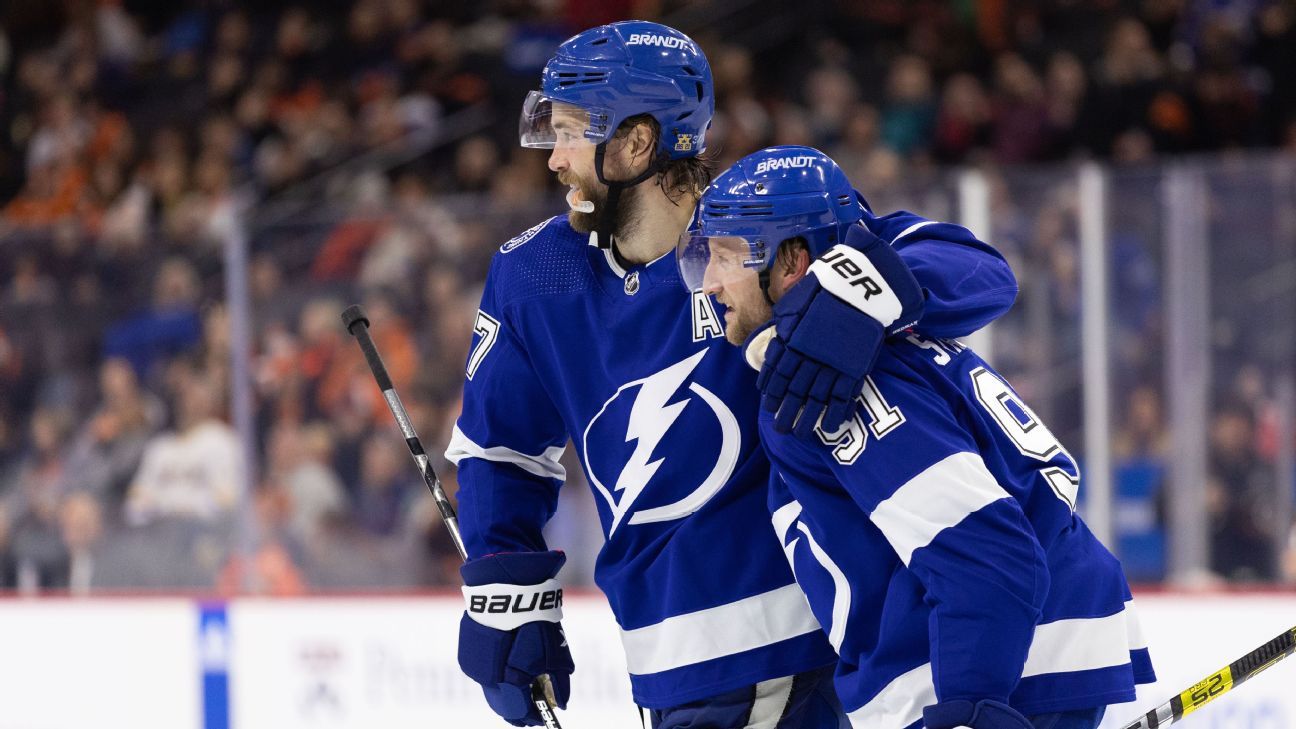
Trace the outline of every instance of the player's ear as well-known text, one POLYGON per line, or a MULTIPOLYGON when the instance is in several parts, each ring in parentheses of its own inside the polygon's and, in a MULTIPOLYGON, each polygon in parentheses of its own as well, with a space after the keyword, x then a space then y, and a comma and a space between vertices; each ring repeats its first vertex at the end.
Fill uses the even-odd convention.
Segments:
POLYGON ((788 245, 781 247, 778 253, 778 263, 782 268, 784 275, 787 279, 789 287, 806 275, 811 262, 808 250, 804 245, 788 245))
POLYGON ((777 293, 776 301, 789 288, 799 281, 805 276, 811 262, 808 250, 802 242, 783 242, 778 249, 774 263, 771 269, 775 274, 771 283, 771 293, 777 293))
POLYGON ((652 158, 656 145, 655 135, 651 125, 646 122, 635 124, 628 137, 626 146, 631 168, 637 172, 645 168, 652 158))
POLYGON ((810 254, 808 249, 802 246, 798 246, 793 252, 795 257, 794 268, 797 280, 806 275, 808 269, 812 262, 810 254))

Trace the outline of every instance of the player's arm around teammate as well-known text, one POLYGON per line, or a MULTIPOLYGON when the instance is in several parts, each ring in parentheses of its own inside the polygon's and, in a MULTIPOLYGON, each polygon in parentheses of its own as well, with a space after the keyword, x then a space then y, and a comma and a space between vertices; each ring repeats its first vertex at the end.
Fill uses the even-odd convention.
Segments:
MULTIPOLYGON (((979 330, 1011 309, 1018 290, 1014 274, 999 252, 959 225, 927 219, 905 210, 878 217, 838 170, 818 217, 835 217, 836 228, 799 210, 800 223, 824 231, 824 246, 807 275, 790 288, 773 306, 772 330, 758 379, 763 409, 773 414, 776 431, 807 435, 818 425, 831 432, 843 425, 884 342, 913 328, 931 337, 962 337, 979 330)), ((822 154, 812 148, 788 146, 764 149, 749 167, 752 174, 783 168, 796 172, 796 164, 812 165, 822 154)))
MULTIPOLYGON (((805 592, 839 656, 836 685, 854 726, 998 729, 1093 729, 1107 703, 1133 698, 1133 683, 1151 678, 1145 649, 1139 649, 1124 608, 1129 596, 1118 565, 1071 512, 1078 473, 1060 445, 1035 455, 1048 469, 1017 454, 1010 469, 994 449, 996 436, 955 383, 965 374, 1001 395, 981 400, 987 412, 1005 411, 1004 434, 1036 421, 995 374, 975 361, 957 342, 912 338, 908 344, 889 345, 844 428, 814 427, 804 436, 780 431, 775 416, 763 415, 760 432, 773 466, 771 505, 773 521, 805 592), (997 459, 995 476, 981 456, 986 449, 997 459), (1052 564, 1064 580, 1051 596, 1052 564), (1019 475, 1013 487, 1003 486, 1006 471, 1019 475)), ((837 249, 814 212, 831 211, 840 169, 822 154, 815 158, 821 175, 784 175, 764 164, 766 151, 742 160, 702 197, 699 230, 678 246, 685 285, 699 287, 727 306, 730 342, 746 341, 749 364, 758 366, 772 333, 764 324, 806 275, 838 277, 861 290, 860 305, 885 303, 866 266, 837 249), (768 212, 757 224, 728 213, 755 203, 768 212)))

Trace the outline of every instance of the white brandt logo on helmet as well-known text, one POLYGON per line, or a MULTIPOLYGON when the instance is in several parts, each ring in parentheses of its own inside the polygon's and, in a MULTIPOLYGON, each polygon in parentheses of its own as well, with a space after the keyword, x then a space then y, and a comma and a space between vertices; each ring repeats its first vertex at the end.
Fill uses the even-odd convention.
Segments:
POLYGON ((665 48, 690 50, 696 52, 695 48, 689 40, 676 37, 645 33, 630 34, 626 45, 648 45, 657 46, 665 48))
POLYGON ((762 174, 771 170, 776 170, 808 167, 812 165, 816 158, 808 155, 798 155, 800 156, 774 158, 762 161, 756 166, 755 174, 762 174))
POLYGON ((607 533, 609 538, 624 521, 632 525, 662 522, 684 518, 702 508, 728 481, 739 459, 741 444, 741 429, 733 412, 717 395, 697 382, 686 382, 709 351, 709 347, 646 377, 626 383, 610 396, 584 430, 582 451, 591 484, 605 499, 613 516, 607 533), (694 436, 700 428, 709 429, 705 422, 708 410, 720 435, 715 463, 705 476, 698 474, 699 484, 686 477, 701 470, 691 466, 706 457, 700 451, 710 439, 697 440, 691 452, 662 454, 654 453, 675 427, 685 428, 683 433, 694 436), (635 502, 648 490, 655 495, 650 500, 665 501, 671 489, 691 489, 683 497, 666 504, 638 510, 626 519, 635 502), (609 439, 635 443, 633 452, 622 462, 623 456, 604 456, 609 439), (600 470, 606 475, 617 474, 611 490, 600 480, 600 470), (660 468, 676 457, 665 478, 653 479, 660 468), (592 455, 590 433, 597 428, 604 434, 592 444, 597 452, 592 455), (617 401, 634 396, 626 422, 625 404, 617 401), (681 397, 683 390, 697 397, 681 397))

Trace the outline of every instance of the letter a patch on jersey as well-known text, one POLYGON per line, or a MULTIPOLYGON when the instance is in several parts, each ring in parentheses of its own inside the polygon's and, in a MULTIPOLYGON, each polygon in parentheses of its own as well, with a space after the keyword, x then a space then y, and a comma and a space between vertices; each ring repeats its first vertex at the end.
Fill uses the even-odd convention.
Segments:
POLYGON ((724 336, 723 322, 715 310, 710 297, 701 291, 692 291, 692 340, 697 343, 709 338, 724 336))

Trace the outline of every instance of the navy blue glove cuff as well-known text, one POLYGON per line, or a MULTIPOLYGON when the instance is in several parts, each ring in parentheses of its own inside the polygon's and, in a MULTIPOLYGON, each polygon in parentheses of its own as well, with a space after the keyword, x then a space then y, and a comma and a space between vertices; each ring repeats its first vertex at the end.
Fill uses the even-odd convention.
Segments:
POLYGON ((556 577, 561 568, 565 563, 565 554, 559 551, 535 552, 499 553, 470 560, 460 567, 464 584, 470 587, 498 583, 521 585, 535 585, 556 577))
POLYGON ((887 325, 887 334, 892 335, 914 326, 922 317, 925 306, 925 295, 908 265, 892 245, 861 224, 850 227, 842 243, 863 253, 876 268, 900 302, 902 309, 900 317, 887 325))
POLYGON ((862 223, 850 226, 847 231, 843 243, 848 246, 869 255, 876 248, 883 246, 890 248, 890 243, 874 234, 866 225, 862 223))
MULTIPOLYGON (((804 306, 795 329, 787 319, 777 319, 778 335, 793 349, 853 378, 861 378, 871 370, 879 354, 885 334, 883 327, 878 321, 860 312, 849 304, 825 291, 804 306)), ((805 286, 816 293, 823 290, 817 288, 818 281, 809 276, 792 288, 805 286)))
POLYGON ((923 724, 928 729, 952 729, 956 727, 971 727, 971 729, 1033 729, 1030 721, 1006 704, 992 700, 983 700, 976 702, 961 700, 948 700, 925 708, 923 714, 923 724))

